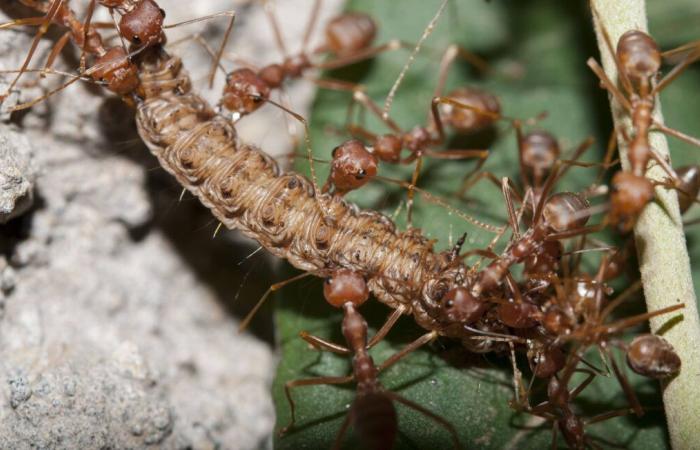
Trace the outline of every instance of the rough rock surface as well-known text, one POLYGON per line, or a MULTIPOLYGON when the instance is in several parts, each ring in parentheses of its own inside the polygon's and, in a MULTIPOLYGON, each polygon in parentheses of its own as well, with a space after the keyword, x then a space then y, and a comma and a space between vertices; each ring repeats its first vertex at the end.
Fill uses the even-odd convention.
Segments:
MULTIPOLYGON (((251 334, 238 334, 235 310, 249 308, 271 282, 270 264, 261 254, 246 258, 255 248, 232 233, 211 237, 216 226, 208 212, 188 197, 179 202, 180 188, 158 168, 136 136, 131 110, 93 87, 76 84, 27 112, 11 116, 18 135, 4 124, 0 131, 0 147, 10 140, 21 143, 24 150, 0 151, 3 178, 10 157, 21 170, 13 182, 15 199, 34 197, 34 202, 7 206, 14 218, 0 228, 0 448, 215 448, 248 449, 268 447, 274 416, 269 390, 275 360, 270 345, 251 334)), ((256 55, 256 64, 278 58, 271 40, 260 39, 260 30, 269 27, 258 5, 216 0, 195 3, 162 0, 170 23, 236 7, 237 25, 232 38, 237 55, 256 55)), ((0 30, 0 69, 19 68, 33 35, 22 30, 0 30)), ((250 130, 246 139, 275 149, 290 141, 286 133, 273 138, 270 130, 279 130, 280 112, 268 110, 263 121, 245 120, 250 130)), ((173 30, 171 42, 180 34, 199 32, 212 44, 218 43, 226 20, 218 19, 173 30)), ((293 1, 280 2, 280 16, 290 19, 289 36, 299 36, 308 12, 293 1)), ((184 43, 183 56, 196 81, 205 78, 208 60, 196 46, 184 43)), ((5 102, 24 101, 42 93, 41 87, 23 87, 5 102)), ((24 18, 29 10, 2 6, 0 14, 24 18)), ((294 108, 302 112, 310 100, 310 89, 302 86, 301 103, 294 108)), ((65 70, 76 66, 75 54, 58 62, 65 70)), ((40 65, 52 41, 46 39, 37 55, 40 65)), ((0 218, 6 209, 5 197, 0 195, 0 218)), ((57 83, 56 77, 48 77, 43 83, 57 83)), ((214 100, 220 91, 213 89, 209 95, 214 100)), ((340 1, 326 4, 331 11, 340 1)), ((80 12, 80 1, 70 2, 80 12)))
POLYGON ((34 185, 37 169, 34 163, 33 153, 28 139, 13 127, 0 124, 0 223, 4 223, 11 219, 20 215, 29 209, 33 201, 34 185))

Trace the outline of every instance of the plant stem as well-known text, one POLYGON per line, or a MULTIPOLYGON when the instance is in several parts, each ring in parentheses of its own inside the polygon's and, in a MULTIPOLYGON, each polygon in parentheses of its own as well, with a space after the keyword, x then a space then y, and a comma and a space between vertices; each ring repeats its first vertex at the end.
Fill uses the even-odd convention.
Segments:
MULTIPOLYGON (((672 344, 682 360, 682 369, 678 376, 663 384, 663 397, 671 442, 674 449, 698 448, 700 437, 700 324, 688 256, 676 191, 658 187, 656 191, 656 201, 648 206, 640 217, 634 229, 642 282, 648 310, 652 311, 680 303, 686 303, 682 315, 671 320, 666 316, 658 316, 650 320, 653 333, 661 333, 672 344)), ((594 14, 594 24, 605 73, 613 82, 618 80, 616 64, 601 32, 601 25, 607 31, 614 46, 623 33, 630 30, 647 31, 647 23, 644 0, 590 0, 598 14, 594 14)), ((623 169, 630 170, 627 155, 628 145, 620 131, 624 130, 627 136, 634 136, 629 113, 610 96, 611 109, 618 132, 618 141, 623 169)), ((669 155, 667 138, 659 131, 650 134, 650 145, 665 158, 669 155)), ((663 180, 667 174, 657 165, 653 165, 646 173, 647 177, 654 180, 663 180)), ((658 98, 653 116, 658 122, 663 123, 658 98)))

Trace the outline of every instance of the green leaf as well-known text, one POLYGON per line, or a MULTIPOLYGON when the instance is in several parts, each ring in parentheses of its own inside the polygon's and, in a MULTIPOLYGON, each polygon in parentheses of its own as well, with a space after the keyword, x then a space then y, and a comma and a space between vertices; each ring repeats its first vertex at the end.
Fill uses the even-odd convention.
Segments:
MULTIPOLYGON (((404 128, 426 123, 442 50, 454 42, 487 58, 495 73, 483 77, 463 61, 454 65, 449 74, 448 89, 464 85, 479 86, 499 96, 505 115, 526 119, 547 111, 548 117, 536 125, 555 133, 566 152, 591 135, 597 142, 583 160, 601 161, 612 127, 606 95, 585 63, 588 57, 599 58, 585 2, 459 0, 451 3, 397 93, 390 115, 404 128)), ((527 415, 514 413, 508 405, 512 397, 512 372, 506 355, 469 355, 457 345, 442 341, 409 355, 380 376, 385 387, 443 417, 456 428, 462 445, 468 448, 544 448, 551 443, 551 426, 527 415)), ((319 376, 342 376, 350 373, 349 358, 312 350, 297 334, 302 330, 344 345, 340 329, 341 314, 323 301, 321 281, 308 279, 285 288, 276 300, 276 319, 282 354, 273 390, 278 416, 277 431, 289 422, 290 410, 282 387, 286 381, 319 376)), ((354 383, 343 386, 315 386, 295 388, 292 394, 296 403, 297 426, 283 437, 276 437, 275 446, 280 449, 331 448, 354 396, 354 383)), ((478 219, 496 225, 505 224, 506 215, 500 190, 485 181, 469 192, 470 201, 462 204, 453 198, 465 174, 474 168, 475 161, 427 161, 417 184, 478 219)), ((637 377, 630 377, 648 413, 643 419, 620 417, 587 427, 588 434, 631 448, 668 448, 668 443, 657 383, 637 377)), ((438 0, 350 0, 348 9, 366 11, 379 21, 381 28, 377 43, 397 38, 415 43, 439 6, 438 0)), ((494 235, 474 226, 444 208, 419 198, 413 222, 443 250, 465 231, 469 234, 465 249, 484 247, 494 235)), ((332 131, 344 128, 349 97, 346 93, 320 91, 311 117, 313 149, 317 159, 329 160, 332 149, 347 137, 332 131)), ((699 68, 690 69, 662 95, 667 123, 690 134, 700 135, 699 68)), ((373 61, 330 75, 362 82, 371 98, 381 104, 406 60, 408 51, 385 53, 373 61)), ((492 136, 449 140, 460 148, 479 148, 487 143, 492 153, 483 169, 518 180, 515 135, 505 121, 492 136)), ((436 421, 400 405, 398 448, 451 448, 450 436, 436 421)), ((673 6, 658 2, 652 8, 651 31, 660 30, 659 39, 662 49, 681 44, 669 30, 690 30, 699 8, 693 1, 683 0, 694 13, 684 16, 673 6)), ((577 401, 584 416, 624 407, 627 403, 615 378, 598 377, 577 401)), ((349 195, 349 199, 392 216, 407 193, 397 186, 375 182, 349 195)), ((423 333, 407 316, 370 352, 379 364, 423 333)), ((579 190, 589 186, 598 170, 574 167, 556 189, 579 190)), ((360 309, 376 332, 391 310, 372 300, 360 309)), ((700 149, 672 141, 674 163, 700 162, 700 149)), ((381 175, 408 180, 412 167, 381 166, 381 175)), ((695 226, 688 235, 692 258, 700 260, 700 226, 695 226)), ((368 113, 365 127, 378 133, 390 131, 368 113)), ((352 429, 344 437, 345 448, 360 448, 352 429)), ((321 184, 328 173, 328 164, 315 163, 321 184)), ((405 226, 405 208, 398 213, 397 224, 405 226)), ((298 169, 308 173, 308 161, 300 161, 298 169)), ((697 291, 700 276, 695 277, 697 291)))

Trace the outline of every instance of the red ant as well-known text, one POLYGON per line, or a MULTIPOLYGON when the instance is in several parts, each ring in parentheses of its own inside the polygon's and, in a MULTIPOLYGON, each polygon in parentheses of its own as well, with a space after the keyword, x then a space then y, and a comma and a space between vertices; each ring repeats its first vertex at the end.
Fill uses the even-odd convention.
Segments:
MULTIPOLYGON (((316 0, 305 30, 301 49, 298 53, 290 55, 284 43, 279 25, 268 0, 265 0, 265 9, 269 17, 277 44, 284 57, 283 63, 270 64, 258 70, 243 68, 228 73, 220 105, 233 113, 235 120, 256 110, 269 98, 272 90, 281 88, 286 80, 299 78, 310 69, 333 69, 347 66, 372 57, 380 53, 397 49, 406 45, 396 40, 374 47, 370 47, 377 33, 377 25, 369 15, 357 12, 344 13, 330 20, 325 29, 325 42, 312 51, 308 49, 310 38, 317 20, 321 0, 316 0), (336 57, 329 61, 317 62, 312 60, 322 54, 332 55, 336 57)), ((350 90, 352 85, 339 80, 314 80, 319 86, 341 90, 350 90)))
POLYGON ((40 26, 33 45, 15 79, 6 92, 11 89, 22 74, 26 71, 38 43, 38 39, 44 34, 52 21, 70 28, 54 47, 42 72, 48 72, 51 65, 70 37, 79 45, 82 51, 80 74, 57 88, 38 98, 12 107, 11 111, 28 108, 59 91, 86 75, 100 83, 104 83, 108 89, 119 95, 124 95, 134 92, 139 85, 138 70, 131 60, 134 56, 147 48, 165 43, 164 29, 221 16, 231 17, 227 35, 233 24, 234 13, 229 11, 171 25, 163 25, 165 13, 154 0, 90 0, 85 23, 81 23, 67 6, 67 0, 54 0, 48 8, 41 4, 31 0, 22 0, 26 5, 41 11, 47 11, 45 16, 8 22, 8 26, 28 24, 40 26), (110 25, 103 23, 92 25, 91 20, 96 3, 120 13, 122 17, 116 26, 121 37, 126 39, 137 48, 129 54, 121 45, 105 49, 95 27, 103 28, 110 25), (94 54, 97 58, 94 65, 86 70, 85 65, 85 54, 94 54))
POLYGON ((600 80, 603 87, 609 91, 620 105, 630 113, 634 135, 629 144, 628 156, 631 168, 630 173, 618 172, 612 178, 611 219, 624 230, 630 230, 642 210, 654 198, 653 183, 644 176, 649 162, 652 159, 658 163, 669 177, 666 182, 656 183, 681 190, 682 182, 663 156, 659 155, 649 144, 649 131, 655 129, 700 147, 700 141, 659 123, 653 116, 655 97, 677 77, 694 59, 694 53, 687 57, 654 85, 652 79, 658 75, 661 64, 662 55, 656 43, 650 35, 634 29, 621 35, 615 52, 606 30, 601 27, 602 34, 617 67, 619 79, 623 90, 618 89, 595 60, 591 57, 587 63, 600 80))
POLYGON ((321 377, 289 381, 285 385, 285 393, 290 404, 291 422, 279 432, 283 435, 295 425, 295 406, 290 392, 294 387, 329 384, 344 384, 353 381, 357 383, 356 396, 336 438, 333 448, 340 448, 343 437, 349 426, 352 426, 361 439, 365 447, 371 449, 388 449, 393 447, 398 429, 397 417, 393 402, 399 402, 421 413, 447 429, 452 436, 456 448, 460 448, 459 441, 455 430, 447 421, 417 404, 383 388, 378 379, 379 373, 395 363, 412 351, 435 339, 438 334, 434 331, 427 333, 388 359, 377 367, 367 351, 384 338, 396 321, 390 318, 374 337, 368 341, 368 324, 356 308, 363 304, 369 297, 369 290, 363 277, 355 271, 340 269, 334 272, 330 278, 326 279, 324 286, 324 296, 330 305, 343 309, 342 331, 348 346, 344 347, 305 332, 300 333, 301 337, 315 348, 343 355, 353 355, 352 365, 354 374, 341 377, 321 377))

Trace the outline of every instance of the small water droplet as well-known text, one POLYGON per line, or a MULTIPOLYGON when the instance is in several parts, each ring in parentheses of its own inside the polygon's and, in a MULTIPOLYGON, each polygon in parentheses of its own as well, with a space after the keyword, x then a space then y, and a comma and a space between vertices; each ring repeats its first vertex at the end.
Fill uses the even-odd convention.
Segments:
POLYGON ((434 386, 438 384, 437 380, 435 379, 431 379, 430 382, 430 384, 434 386))

